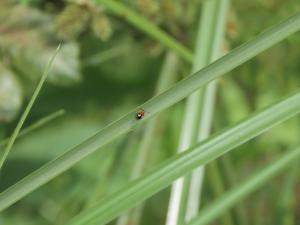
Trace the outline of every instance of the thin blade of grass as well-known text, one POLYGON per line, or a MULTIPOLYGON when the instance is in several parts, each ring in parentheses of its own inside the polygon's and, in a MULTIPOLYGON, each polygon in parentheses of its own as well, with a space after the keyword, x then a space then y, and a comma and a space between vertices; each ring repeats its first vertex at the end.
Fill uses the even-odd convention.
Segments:
MULTIPOLYGON (((35 122, 29 126, 21 130, 16 140, 24 136, 25 136, 30 133, 43 126, 53 120, 63 115, 66 112, 62 109, 61 109, 42 118, 35 122)), ((0 142, 0 146, 6 145, 10 139, 8 138, 6 139, 5 139, 0 142)))
MULTIPOLYGON (((203 3, 197 38, 195 57, 192 70, 194 72, 202 68, 220 56, 224 37, 224 32, 227 10, 229 4, 229 0, 210 0, 203 3)), ((198 90, 189 96, 186 102, 181 134, 177 151, 181 152, 203 140, 209 136, 213 114, 216 88, 216 81, 211 82, 202 89, 198 90)), ((179 179, 174 182, 172 186, 167 215, 166 225, 174 225, 181 224, 188 221, 198 213, 198 209, 200 202, 201 178, 204 172, 204 168, 197 168, 193 173, 179 179)), ((223 224, 230 225, 230 217, 226 217, 228 222, 223 224)))
POLYGON ((106 50, 91 56, 86 59, 84 59, 82 60, 82 64, 85 66, 91 66, 98 65, 105 62, 109 60, 111 60, 120 56, 123 54, 124 54, 130 50, 130 48, 128 45, 124 45, 122 46, 118 46, 111 49, 106 50))
POLYGON ((251 116, 247 119, 239 123, 195 146, 187 151, 183 152, 169 160, 152 172, 137 180, 131 183, 125 188, 101 201, 93 207, 82 212, 71 220, 67 225, 82 225, 87 224, 91 225, 95 223, 98 225, 102 225, 107 223, 116 217, 125 210, 131 208, 171 184, 173 180, 181 176, 190 172, 197 167, 208 163, 242 144, 246 142, 287 119, 300 113, 300 91, 298 93, 266 109, 251 116))
POLYGON ((147 20, 133 11, 125 5, 120 2, 116 1, 108 0, 93 0, 97 3, 101 4, 112 12, 119 16, 126 21, 139 29, 155 39, 163 44, 175 52, 186 61, 191 63, 193 60, 193 56, 191 52, 184 46, 179 42, 158 27, 147 20))
POLYGON ((33 191, 65 171, 81 160, 94 152, 101 147, 115 139, 121 135, 126 133, 133 129, 138 125, 153 117, 160 112, 174 104, 209 82, 221 76, 275 44, 294 33, 300 29, 300 13, 297 14, 280 23, 259 35, 251 41, 239 47, 213 63, 178 83, 166 91, 143 104, 116 121, 107 126, 94 135, 78 145, 74 148, 61 155, 57 158, 49 162, 0 194, 0 211, 8 207, 20 199, 33 191), (146 112, 144 117, 141 121, 136 119, 136 112, 142 107, 146 112))
POLYGON ((37 97, 46 79, 51 68, 53 62, 56 56, 59 51, 61 45, 59 45, 56 50, 55 52, 48 62, 43 73, 39 82, 27 106, 21 116, 14 130, 10 139, 9 140, 0 160, 0 171, 2 167, 14 143, 17 137, 18 136, 23 124, 25 121, 37 97))
POLYGON ((300 155, 300 147, 299 147, 284 154, 280 157, 274 162, 269 163, 269 165, 263 169, 258 171, 249 179, 248 179, 219 198, 215 202, 211 204, 200 212, 200 215, 189 223, 186 225, 203 225, 208 224, 214 220, 223 213, 227 211, 231 207, 257 189, 284 169, 285 169, 292 165, 295 161, 299 159, 300 155))

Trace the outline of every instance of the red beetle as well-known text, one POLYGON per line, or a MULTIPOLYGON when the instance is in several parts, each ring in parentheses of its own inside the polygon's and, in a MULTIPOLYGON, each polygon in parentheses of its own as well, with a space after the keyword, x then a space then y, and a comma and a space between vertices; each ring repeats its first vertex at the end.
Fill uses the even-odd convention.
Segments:
POLYGON ((140 109, 136 114, 136 119, 142 119, 144 117, 145 113, 144 109, 140 109))

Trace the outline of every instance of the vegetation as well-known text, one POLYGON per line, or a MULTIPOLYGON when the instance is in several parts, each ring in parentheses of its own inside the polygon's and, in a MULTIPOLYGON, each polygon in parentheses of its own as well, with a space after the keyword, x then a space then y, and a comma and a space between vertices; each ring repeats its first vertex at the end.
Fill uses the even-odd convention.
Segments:
POLYGON ((0 169, 0 224, 44 225, 59 224, 115 224, 119 225, 158 224, 174 225, 219 224, 225 225, 244 224, 273 224, 298 225, 300 220, 299 205, 299 166, 300 100, 299 87, 300 3, 293 0, 257 0, 253 1, 205 0, 199 1, 143 0, 127 1, 105 0, 0 0, 0 169), (146 114, 140 119, 136 119, 136 113, 142 110, 146 114), (175 185, 170 184, 182 176, 186 177, 175 185))

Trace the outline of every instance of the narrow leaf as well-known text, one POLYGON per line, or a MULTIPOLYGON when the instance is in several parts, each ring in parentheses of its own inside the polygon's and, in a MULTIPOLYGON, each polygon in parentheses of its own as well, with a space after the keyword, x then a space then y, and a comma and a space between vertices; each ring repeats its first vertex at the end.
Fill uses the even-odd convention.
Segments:
POLYGON ((159 28, 155 25, 151 23, 144 18, 133 11, 125 5, 117 1, 107 0, 93 0, 98 3, 104 6, 111 11, 142 31, 146 33, 160 42, 171 49, 188 62, 192 62, 193 56, 191 52, 184 46, 165 32, 159 28))
POLYGON ((59 45, 56 50, 54 54, 50 59, 47 64, 40 80, 31 98, 20 119, 17 124, 16 128, 15 128, 11 137, 6 147, 0 160, 0 171, 2 167, 14 143, 22 127, 22 126, 26 119, 38 95, 47 77, 53 62, 60 48, 60 45, 59 45))

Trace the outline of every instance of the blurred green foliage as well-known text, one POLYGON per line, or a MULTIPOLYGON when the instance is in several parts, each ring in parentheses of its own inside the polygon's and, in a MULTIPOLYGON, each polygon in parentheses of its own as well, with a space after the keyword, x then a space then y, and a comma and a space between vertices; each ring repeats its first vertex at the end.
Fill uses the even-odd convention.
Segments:
MULTIPOLYGON (((162 63, 166 48, 138 30, 108 12, 102 7, 87 0, 76 1, 50 0, 0 0, 0 137, 9 137, 26 102, 30 96, 47 62, 59 42, 63 42, 63 47, 56 59, 47 83, 37 101, 26 125, 60 108, 66 109, 66 115, 33 132, 17 142, 0 177, 0 190, 3 190, 48 161, 77 144, 126 112, 152 96, 162 63)), ((109 150, 95 154, 8 209, 0 215, 0 224, 45 225, 62 224, 80 210, 90 205, 99 198, 120 188, 128 181, 143 129, 143 126, 104 148, 109 150)), ((247 115, 298 89, 300 84, 300 37, 299 33, 233 71, 220 81, 214 126, 215 132, 242 119, 247 115)), ((236 47, 253 37, 266 28, 300 10, 300 2, 293 0, 233 0, 231 6, 224 46, 224 53, 236 47)), ((193 49, 200 9, 201 1, 169 0, 124 0, 123 2, 174 37, 189 48, 193 49)), ((243 178, 257 167, 264 164, 288 147, 299 142, 300 123, 299 118, 294 118, 239 148, 230 155, 235 174, 238 180, 243 178)), ((177 144, 182 115, 182 103, 165 112, 160 131, 155 138, 153 152, 155 159, 151 163, 150 168, 174 154, 177 144)), ((249 212, 248 218, 251 224, 279 224, 271 214, 275 211, 277 186, 285 177, 281 176, 244 202, 249 212)), ((147 201, 145 212, 142 217, 142 224, 164 224, 169 191, 165 190, 147 201)), ((178 73, 178 80, 188 73, 190 66, 183 62, 178 73)), ((204 201, 209 202, 214 196, 206 185, 204 201)), ((294 193, 295 202, 300 201, 299 177, 298 173, 297 188, 294 193)), ((299 207, 298 212, 296 221, 300 221, 299 207)))

